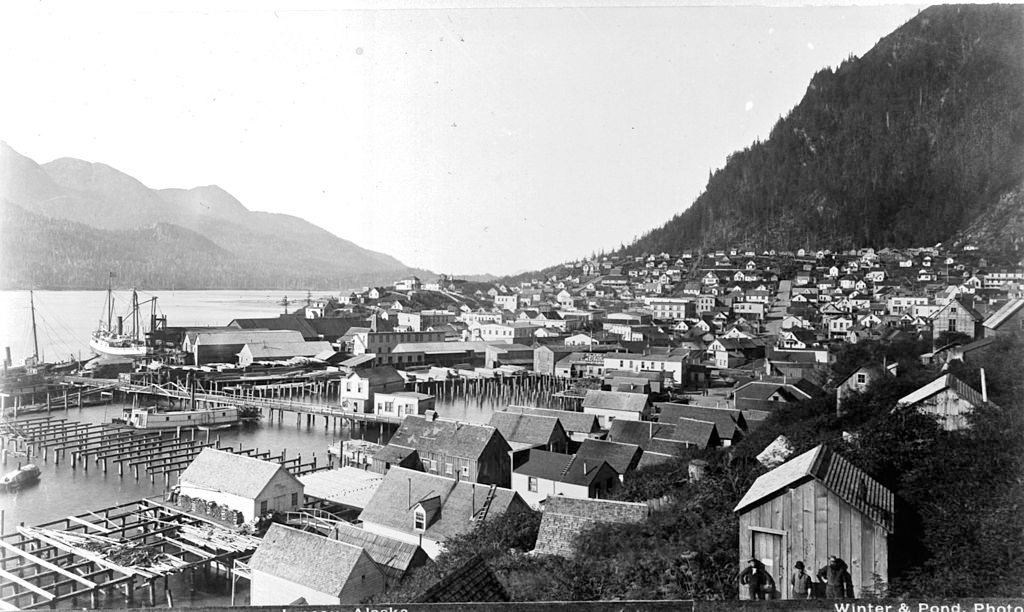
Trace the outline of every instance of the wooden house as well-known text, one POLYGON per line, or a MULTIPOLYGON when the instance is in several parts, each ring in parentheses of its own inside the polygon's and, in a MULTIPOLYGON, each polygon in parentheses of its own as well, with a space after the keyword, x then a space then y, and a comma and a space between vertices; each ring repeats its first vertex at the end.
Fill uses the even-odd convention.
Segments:
POLYGON ((282 465, 246 456, 206 447, 200 453, 179 476, 179 499, 184 496, 223 506, 241 513, 245 521, 249 521, 270 511, 286 511, 298 509, 304 502, 304 485, 282 465))
POLYGON ((472 531, 479 522, 512 509, 528 507, 519 495, 510 489, 473 483, 393 466, 359 517, 364 530, 421 546, 433 560, 443 551, 443 541, 452 536, 472 531))
POLYGON ((595 499, 609 497, 620 485, 619 473, 605 460, 588 460, 577 456, 538 450, 531 450, 523 463, 515 468, 512 475, 512 487, 530 507, 537 508, 550 495, 555 495, 583 499, 591 498, 595 499))
POLYGON ((432 562, 426 552, 418 545, 370 532, 350 523, 338 521, 333 527, 329 538, 364 549, 385 576, 386 582, 386 589, 397 584, 416 568, 432 562))
POLYGON ((747 423, 743 413, 739 410, 673 403, 655 403, 660 412, 657 422, 674 424, 683 419, 711 422, 715 424, 718 437, 721 442, 722 446, 728 446, 739 441, 745 434, 747 430, 747 423))
POLYGON ((558 419, 553 416, 545 416, 504 411, 494 412, 488 424, 496 428, 512 447, 514 451, 521 449, 539 449, 559 453, 566 453, 568 449, 568 435, 558 419))
POLYGON ((937 416, 940 424, 947 432, 969 428, 968 416, 974 409, 988 401, 986 393, 980 393, 951 374, 945 374, 898 400, 896 406, 912 408, 920 412, 937 416))
POLYGON ((861 367, 852 373, 836 387, 836 399, 837 415, 841 410, 841 405, 846 398, 855 393, 862 393, 866 391, 869 386, 877 380, 884 376, 882 368, 870 365, 861 367))
POLYGON ((601 431, 600 424, 597 417, 592 414, 563 410, 534 407, 517 406, 512 405, 506 411, 512 413, 517 413, 529 415, 545 416, 557 418, 560 424, 568 435, 571 441, 578 443, 590 437, 599 435, 601 431))
POLYGON ((992 337, 1006 335, 1024 335, 1024 298, 1016 298, 1009 301, 983 321, 984 337, 992 337))
POLYGON ((597 416, 602 426, 606 428, 616 419, 637 421, 650 419, 651 413, 651 404, 646 394, 589 389, 583 401, 583 412, 597 416))
POLYGON ((973 304, 960 299, 953 299, 937 310, 932 316, 932 333, 933 339, 937 339, 940 335, 946 332, 964 334, 973 340, 981 336, 982 322, 982 316, 973 308, 973 304))
POLYGON ((784 598, 792 597, 788 576, 796 561, 802 561, 810 574, 825 566, 830 555, 838 556, 848 564, 856 597, 864 597, 874 590, 876 583, 888 583, 888 536, 894 532, 894 498, 892 493, 864 472, 823 444, 786 462, 758 478, 733 510, 739 514, 739 559, 756 558, 764 564, 784 598))
POLYGON ((301 601, 305 605, 333 605, 362 603, 385 591, 385 576, 365 550, 361 547, 283 525, 272 524, 248 563, 251 573, 250 606, 289 605, 301 601))
POLYGON ((360 413, 367 413, 372 411, 374 406, 374 397, 376 393, 392 393, 403 391, 405 387, 405 380, 393 366, 378 366, 352 372, 342 379, 339 390, 339 402, 342 409, 360 413))
POLYGON ((509 487, 511 483, 511 447, 497 428, 492 426, 441 419, 410 415, 406 417, 389 442, 388 447, 398 447, 416 450, 424 472, 486 484, 509 487))
POLYGON ((423 415, 427 412, 434 409, 437 399, 432 395, 409 391, 399 391, 391 393, 378 392, 374 394, 373 405, 373 413, 382 416, 401 418, 410 415, 423 415))

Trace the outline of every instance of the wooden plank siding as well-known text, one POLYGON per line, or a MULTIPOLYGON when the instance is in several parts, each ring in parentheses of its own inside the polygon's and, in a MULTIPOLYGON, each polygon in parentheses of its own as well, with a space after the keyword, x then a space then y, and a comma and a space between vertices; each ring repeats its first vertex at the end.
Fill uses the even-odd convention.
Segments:
MULTIPOLYGON (((773 576, 779 589, 786 598, 790 596, 789 575, 796 561, 803 561, 808 572, 813 577, 819 569, 827 564, 828 556, 835 555, 846 561, 849 566, 855 593, 858 597, 874 587, 874 578, 877 574, 883 582, 888 580, 887 535, 883 527, 830 491, 819 481, 810 479, 739 513, 739 554, 742 563, 754 555, 753 534, 760 530, 781 535, 784 549, 781 556, 783 567, 774 569, 773 576)), ((741 598, 747 598, 746 593, 741 588, 741 598)))

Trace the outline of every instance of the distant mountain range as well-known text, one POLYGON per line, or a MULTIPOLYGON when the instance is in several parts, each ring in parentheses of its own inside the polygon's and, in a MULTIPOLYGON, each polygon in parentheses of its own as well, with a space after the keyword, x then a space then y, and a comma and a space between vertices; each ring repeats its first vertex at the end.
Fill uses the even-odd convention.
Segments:
POLYGON ((834 70, 825 68, 813 77, 802 101, 774 127, 768 138, 730 156, 724 168, 711 174, 705 192, 686 210, 624 249, 627 254, 736 246, 777 249, 924 246, 946 241, 977 242, 986 247, 1013 251, 1024 247, 1024 5, 948 5, 928 8, 874 46, 863 58, 850 58, 834 70))
POLYGON ((29 288, 78 289, 106 287, 108 271, 116 273, 118 285, 163 289, 249 288, 308 289, 332 289, 393 281, 407 274, 430 274, 412 269, 388 255, 365 249, 295 216, 251 211, 223 189, 213 186, 184 189, 150 189, 132 177, 106 165, 65 158, 40 165, 0 141, 0 289, 29 288))

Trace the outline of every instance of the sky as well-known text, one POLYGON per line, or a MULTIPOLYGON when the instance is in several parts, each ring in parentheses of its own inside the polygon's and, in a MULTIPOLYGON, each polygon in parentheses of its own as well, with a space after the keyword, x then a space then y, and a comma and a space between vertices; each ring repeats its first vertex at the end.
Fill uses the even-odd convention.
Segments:
POLYGON ((393 255, 407 265, 449 274, 509 273, 545 267, 623 245, 689 207, 730 153, 767 137, 775 122, 799 102, 813 73, 865 52, 924 7, 904 4, 845 6, 678 6, 617 2, 614 8, 568 1, 529 4, 399 2, 344 4, 322 0, 222 2, 69 2, 5 0, 0 8, 0 139, 39 163, 66 156, 108 164, 155 188, 220 185, 251 210, 295 214, 363 247, 393 255))

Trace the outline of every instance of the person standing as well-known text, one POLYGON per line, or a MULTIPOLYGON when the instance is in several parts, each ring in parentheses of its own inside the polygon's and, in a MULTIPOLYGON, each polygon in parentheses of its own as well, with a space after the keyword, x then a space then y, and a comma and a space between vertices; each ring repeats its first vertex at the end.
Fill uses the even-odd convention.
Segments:
POLYGON ((845 562, 834 555, 828 556, 828 564, 817 572, 818 579, 824 582, 826 586, 826 597, 832 599, 853 598, 853 590, 852 579, 845 562))
POLYGON ((797 599, 810 599, 813 597, 812 584, 812 579, 810 575, 806 573, 803 561, 796 561, 794 569, 791 578, 792 598, 797 599))
POLYGON ((748 561, 747 567, 740 573, 739 578, 740 583, 748 587, 750 599, 755 600, 764 600, 766 595, 774 590, 774 581, 761 562, 753 558, 748 561))

